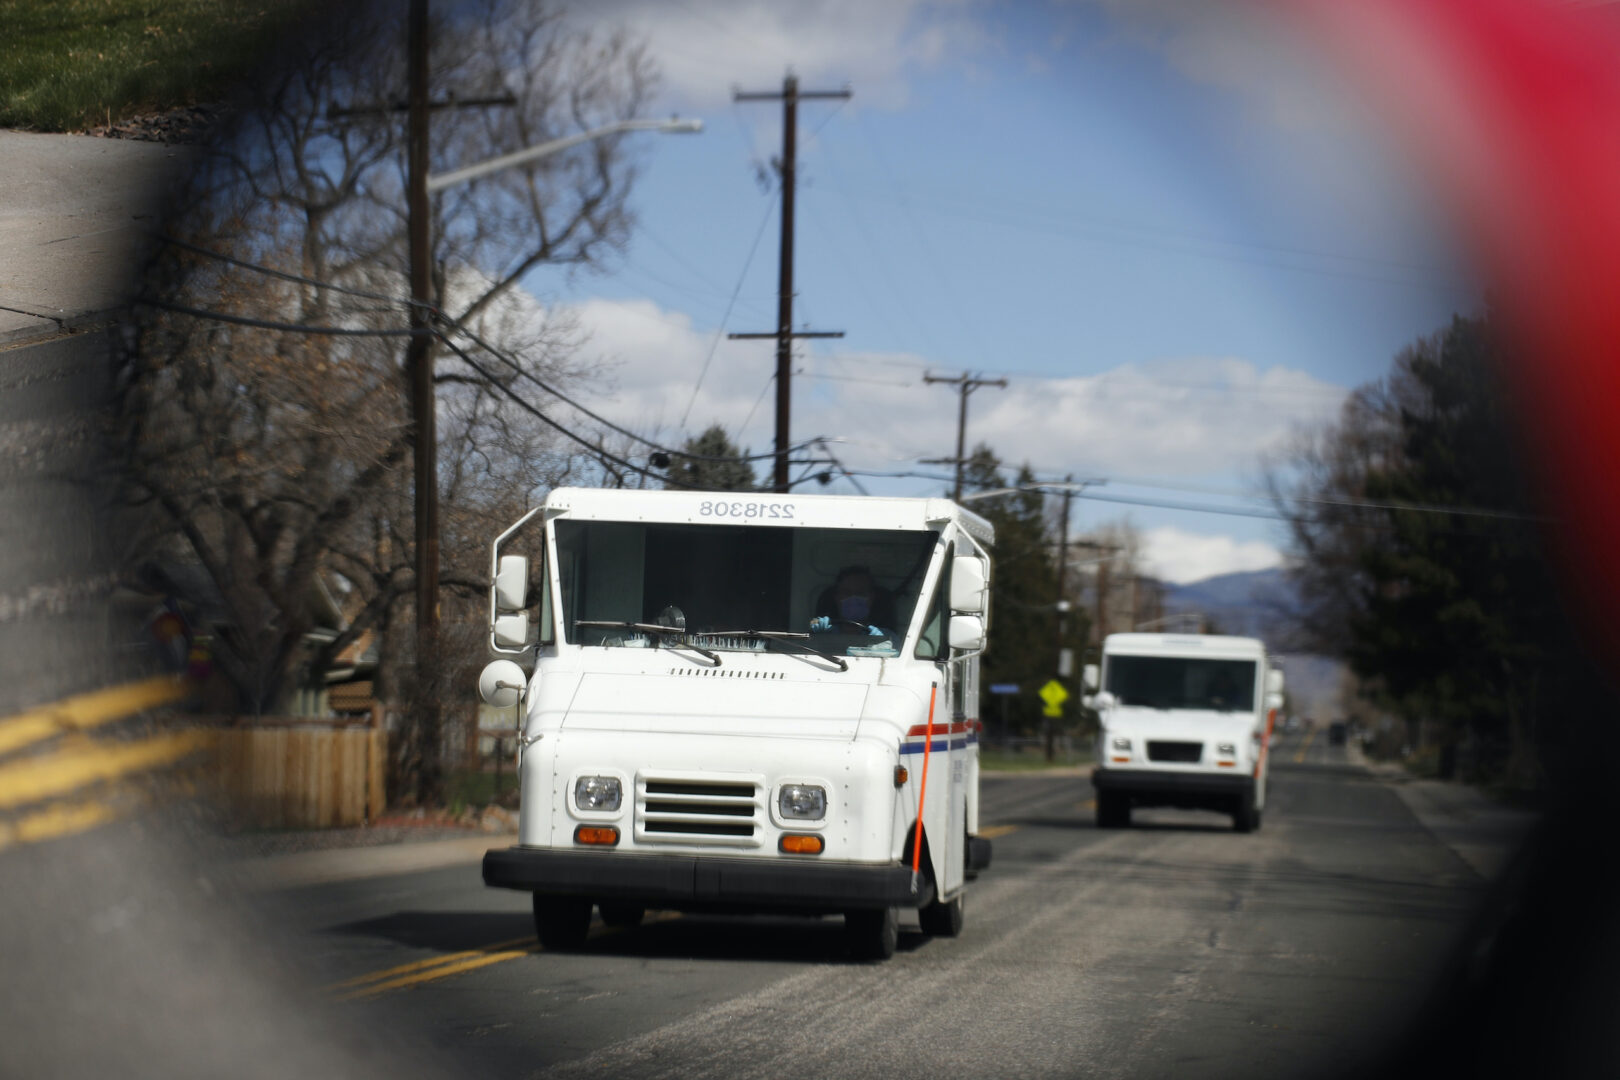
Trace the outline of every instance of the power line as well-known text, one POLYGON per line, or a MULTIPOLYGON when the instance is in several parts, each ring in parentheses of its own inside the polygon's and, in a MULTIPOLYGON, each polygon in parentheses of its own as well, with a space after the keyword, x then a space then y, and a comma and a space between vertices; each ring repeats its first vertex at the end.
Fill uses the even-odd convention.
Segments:
POLYGON ((772 204, 768 202, 729 302, 716 329, 703 365, 681 420, 681 427, 684 429, 723 335, 732 310, 746 280, 747 275, 771 216, 772 204))
POLYGON ((698 490, 709 490, 705 488, 694 488, 661 473, 637 465, 584 438, 548 416, 537 407, 519 395, 476 361, 443 333, 436 333, 436 337, 448 348, 483 377, 492 386, 503 393, 521 408, 569 439, 584 447, 602 459, 637 474, 675 486, 698 490))
POLYGON ((415 302, 407 297, 387 295, 335 284, 284 271, 249 261, 163 234, 155 234, 159 242, 261 274, 344 294, 406 307, 410 306, 415 302))
MULTIPOLYGON (((749 462, 775 457, 774 453, 745 456, 718 456, 695 454, 666 446, 630 430, 603 417, 549 384, 465 327, 454 324, 441 316, 440 320, 454 332, 464 334, 483 350, 519 375, 596 422, 621 435, 646 446, 655 451, 686 460, 719 463, 749 462)), ((814 444, 814 439, 791 448, 798 450, 814 444)), ((465 360, 465 353, 458 352, 465 360)))
POLYGON ((410 337, 428 333, 418 329, 373 329, 336 327, 282 322, 235 315, 186 306, 152 298, 137 297, 131 303, 193 317, 255 328, 312 335, 372 337, 410 337))

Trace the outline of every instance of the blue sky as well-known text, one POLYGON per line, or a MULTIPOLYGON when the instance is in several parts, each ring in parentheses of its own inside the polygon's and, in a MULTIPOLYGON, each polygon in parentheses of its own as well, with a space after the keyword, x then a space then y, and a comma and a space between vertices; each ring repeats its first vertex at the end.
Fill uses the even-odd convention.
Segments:
MULTIPOLYGON (((603 0, 575 17, 640 35, 664 74, 655 114, 677 112, 706 122, 700 136, 638 135, 637 230, 628 251, 597 274, 536 274, 525 283, 543 304, 572 308, 604 373, 592 403, 615 420, 672 439, 718 421, 755 451, 770 447, 772 342, 726 342, 724 331, 769 331, 775 320, 778 200, 756 177, 780 145, 780 106, 731 102, 732 89, 774 90, 790 66, 806 89, 851 87, 853 100, 801 105, 795 322, 847 332, 841 341, 801 342, 794 388, 794 436, 825 435, 852 470, 940 472, 915 461, 954 452, 956 400, 949 388, 923 385, 923 372, 1007 375, 1011 385, 974 394, 968 436, 1044 476, 1106 477, 1090 494, 1148 501, 1253 506, 1216 493, 1257 489, 1262 459, 1294 428, 1332 415, 1347 389, 1384 373, 1396 349, 1478 304, 1479 291, 1457 257, 1443 217, 1352 97, 1279 29, 1220 5, 1087 0, 1059 3, 795 3, 603 0)), ((1077 531, 1126 516, 1145 534, 1148 568, 1176 581, 1276 564, 1287 542, 1280 525, 1260 519, 1085 500, 1074 511, 1077 531)), ((871 491, 936 495, 937 481, 865 479, 871 491)))

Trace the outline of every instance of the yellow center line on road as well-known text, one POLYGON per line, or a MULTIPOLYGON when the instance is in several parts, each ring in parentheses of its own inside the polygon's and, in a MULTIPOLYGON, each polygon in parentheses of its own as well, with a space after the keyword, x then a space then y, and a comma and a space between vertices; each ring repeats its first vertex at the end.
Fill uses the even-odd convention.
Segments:
POLYGON ((21 760, 0 767, 0 811, 59 796, 96 783, 114 780, 131 773, 170 765, 211 745, 213 740, 209 732, 191 731, 132 742, 88 742, 48 756, 21 760))
POLYGON ((980 829, 978 836, 987 839, 999 838, 1017 830, 1021 827, 1016 824, 1007 824, 984 827, 980 829))
POLYGON ((1294 763, 1303 763, 1306 753, 1316 733, 1314 727, 1307 732, 1304 742, 1294 758, 1294 763))
POLYGON ((452 953, 365 974, 325 987, 327 991, 338 991, 420 971, 424 969, 509 949, 533 941, 533 934, 468 950, 452 953))
POLYGON ((69 731, 86 731, 151 708, 178 700, 185 692, 184 681, 164 676, 73 696, 56 703, 31 709, 0 720, 0 756, 69 731))
POLYGON ((117 809, 103 802, 87 802, 71 805, 53 806, 11 822, 0 822, 0 852, 17 844, 34 843, 80 833, 115 820, 120 816, 117 809))
POLYGON ((388 991, 439 979, 540 952, 540 946, 535 944, 525 948, 483 953, 473 958, 439 966, 357 989, 340 996, 338 1000, 345 1001, 371 997, 388 991))
MULTIPOLYGON (((543 951, 530 934, 523 937, 406 964, 357 976, 323 988, 328 992, 349 990, 337 997, 341 1001, 360 999, 470 971, 543 951)), ((681 918, 680 911, 651 912, 640 926, 681 918)), ((592 938, 609 937, 636 928, 631 926, 601 926, 593 930, 592 938)))

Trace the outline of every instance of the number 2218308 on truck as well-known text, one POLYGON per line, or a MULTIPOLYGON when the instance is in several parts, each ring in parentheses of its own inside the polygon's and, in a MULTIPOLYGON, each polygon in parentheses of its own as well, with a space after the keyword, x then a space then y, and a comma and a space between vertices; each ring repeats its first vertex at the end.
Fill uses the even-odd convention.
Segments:
POLYGON ((587 936, 594 904, 609 924, 634 924, 649 909, 842 914, 853 954, 882 960, 895 951, 899 908, 915 908, 924 933, 959 934, 967 880, 990 863, 990 843, 978 833, 978 678, 987 628, 992 529, 984 520, 945 499, 557 489, 492 544, 491 648, 501 655, 481 675, 480 691, 490 705, 521 708, 519 844, 487 853, 482 869, 487 885, 532 891, 538 938, 549 948, 579 947, 587 936))

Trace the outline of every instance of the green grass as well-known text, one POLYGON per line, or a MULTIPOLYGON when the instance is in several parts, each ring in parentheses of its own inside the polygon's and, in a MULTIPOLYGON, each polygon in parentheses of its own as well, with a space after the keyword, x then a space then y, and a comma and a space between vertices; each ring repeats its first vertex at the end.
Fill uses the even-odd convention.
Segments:
POLYGON ((220 100, 251 66, 276 30, 306 5, 296 0, 0 0, 0 27, 4 27, 4 45, 0 47, 0 126, 47 132, 74 131, 143 113, 220 100))

